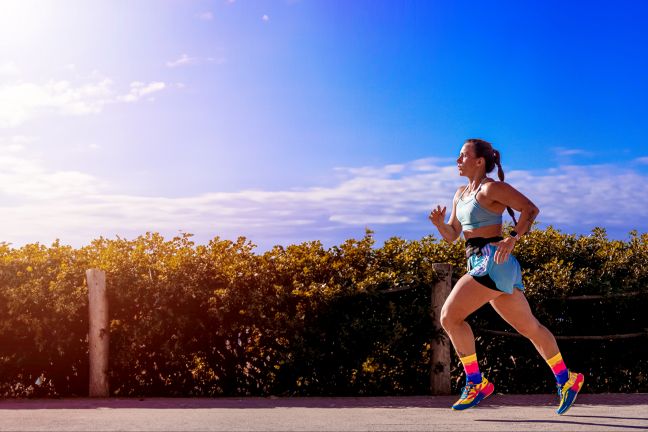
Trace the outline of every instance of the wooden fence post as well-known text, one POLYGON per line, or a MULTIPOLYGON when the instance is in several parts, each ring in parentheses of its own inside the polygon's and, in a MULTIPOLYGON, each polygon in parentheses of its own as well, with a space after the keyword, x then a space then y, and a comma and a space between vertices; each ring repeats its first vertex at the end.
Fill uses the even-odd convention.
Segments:
POLYGON ((105 272, 97 269, 87 269, 86 273, 89 301, 89 397, 109 397, 108 369, 109 343, 108 303, 107 299, 105 272))
MULTIPOLYGON (((432 362, 430 383, 431 383, 431 395, 447 395, 451 393, 451 378, 450 374, 451 350, 451 344, 445 332, 441 329, 442 335, 440 339, 432 341, 432 362)), ((432 287, 432 314, 434 322, 437 328, 441 330, 440 320, 441 310, 443 305, 451 290, 452 265, 443 263, 434 263, 433 267, 439 278, 438 282, 432 287)))

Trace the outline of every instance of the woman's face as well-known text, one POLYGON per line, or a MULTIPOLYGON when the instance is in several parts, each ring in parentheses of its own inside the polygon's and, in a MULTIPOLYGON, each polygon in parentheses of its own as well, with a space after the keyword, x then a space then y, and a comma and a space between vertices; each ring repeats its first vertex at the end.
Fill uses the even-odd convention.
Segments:
POLYGON ((459 156, 457 159, 457 165, 460 175, 469 177, 473 175, 483 164, 483 158, 476 158, 472 144, 464 144, 461 149, 459 156))

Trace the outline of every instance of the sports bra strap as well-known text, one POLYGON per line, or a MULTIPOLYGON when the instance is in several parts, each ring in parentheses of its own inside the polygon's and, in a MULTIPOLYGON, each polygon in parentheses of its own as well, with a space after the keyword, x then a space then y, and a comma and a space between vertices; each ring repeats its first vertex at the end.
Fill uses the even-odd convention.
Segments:
POLYGON ((469 183, 463 190, 459 197, 460 201, 461 200, 464 198, 465 194, 465 193, 468 189, 470 187, 469 183))
MULTIPOLYGON (((478 187, 473 194, 476 198, 477 193, 481 190, 482 186, 486 183, 483 182, 488 178, 486 176, 479 185, 478 187)), ((462 199, 463 198, 465 193, 468 189, 470 186, 470 184, 468 184, 464 189, 461 194, 460 193, 459 199, 462 199)))

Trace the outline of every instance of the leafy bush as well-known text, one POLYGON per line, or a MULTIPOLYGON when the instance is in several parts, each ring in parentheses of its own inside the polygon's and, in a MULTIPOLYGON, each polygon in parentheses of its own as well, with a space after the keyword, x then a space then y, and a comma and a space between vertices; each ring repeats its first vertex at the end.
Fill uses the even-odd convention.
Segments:
MULTIPOLYGON (((100 238, 78 250, 55 242, 49 247, 34 243, 17 249, 0 242, 0 392, 6 396, 66 396, 87 394, 88 370, 87 341, 88 311, 85 269, 98 267, 106 271, 110 309, 110 393, 121 396, 316 395, 428 394, 431 342, 440 335, 430 314, 431 289, 436 281, 433 262, 453 263, 455 280, 465 273, 463 242, 449 244, 428 236, 416 242, 393 238, 376 248, 370 231, 365 237, 326 249, 318 241, 274 248, 260 255, 245 237, 232 241, 216 238, 203 245, 196 245, 187 233, 169 240, 150 232, 133 240, 100 238)), ((515 248, 523 268, 527 296, 539 320, 557 335, 600 335, 643 331, 648 325, 641 309, 648 293, 648 235, 631 234, 629 241, 608 240, 603 229, 595 229, 590 236, 572 236, 551 228, 531 231, 515 248), (572 301, 565 297, 585 294, 605 296, 600 300, 572 301), (623 297, 623 292, 643 294, 623 297)), ((551 371, 527 339, 494 335, 481 329, 507 331, 511 329, 487 306, 469 318, 477 336, 481 369, 506 392, 552 392, 551 371)), ((648 368, 645 338, 601 341, 558 341, 568 366, 588 374, 588 391, 647 391, 648 368)), ((463 381, 463 373, 455 356, 453 372, 455 387, 463 381)))

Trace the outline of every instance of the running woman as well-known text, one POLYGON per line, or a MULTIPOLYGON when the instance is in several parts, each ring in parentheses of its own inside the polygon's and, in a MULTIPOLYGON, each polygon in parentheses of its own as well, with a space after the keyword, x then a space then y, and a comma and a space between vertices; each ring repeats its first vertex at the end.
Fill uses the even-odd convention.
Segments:
POLYGON ((489 143, 480 139, 468 139, 462 147, 457 162, 459 174, 468 178, 468 185, 459 187, 455 194, 449 222, 445 224, 446 208, 438 206, 431 211, 429 218, 446 241, 453 242, 463 233, 466 240, 466 254, 468 261, 468 272, 458 280, 443 306, 440 318, 441 325, 448 335, 465 369, 466 383, 459 400, 451 407, 455 410, 464 410, 474 406, 494 392, 494 385, 481 374, 478 364, 473 333, 465 318, 488 302, 517 332, 529 339, 553 371, 557 382, 557 390, 560 400, 557 414, 563 414, 572 406, 584 382, 584 375, 567 370, 553 334, 534 317, 524 294, 520 266, 512 253, 518 239, 528 232, 539 211, 529 199, 504 181, 504 174, 500 161, 500 153, 489 143), (512 217, 515 225, 510 237, 502 238, 502 215, 505 208, 512 217), (486 177, 497 165, 499 181, 486 177), (516 221, 512 208, 521 213, 520 220, 516 221))

